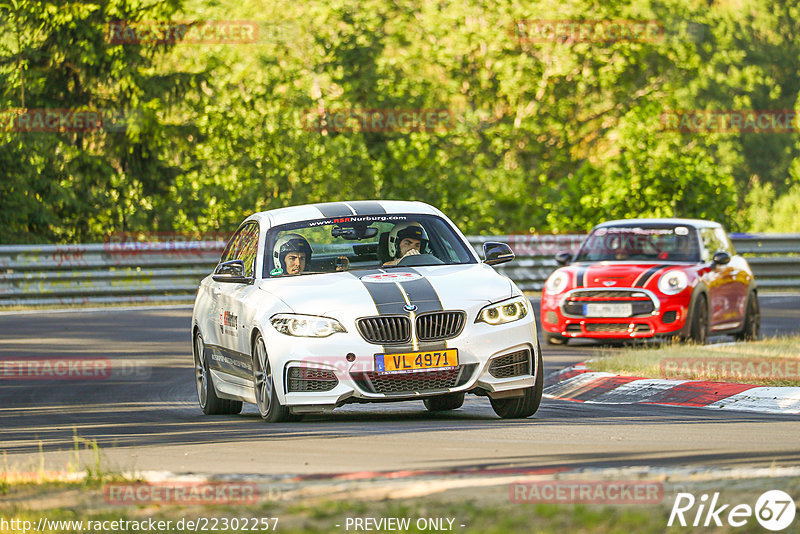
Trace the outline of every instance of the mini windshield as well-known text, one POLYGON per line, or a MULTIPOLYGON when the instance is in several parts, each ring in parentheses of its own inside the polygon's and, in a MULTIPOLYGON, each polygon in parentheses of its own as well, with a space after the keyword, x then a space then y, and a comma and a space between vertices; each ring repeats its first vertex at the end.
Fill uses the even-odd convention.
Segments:
POLYGON ((310 274, 367 269, 462 264, 477 262, 466 246, 445 220, 435 216, 412 214, 393 214, 389 215, 357 216, 302 221, 274 227, 266 234, 264 278, 298 274, 310 274))
POLYGON ((670 261, 695 263, 700 261, 699 244, 696 231, 692 228, 684 226, 638 226, 634 227, 603 227, 593 230, 581 247, 574 261, 670 261))

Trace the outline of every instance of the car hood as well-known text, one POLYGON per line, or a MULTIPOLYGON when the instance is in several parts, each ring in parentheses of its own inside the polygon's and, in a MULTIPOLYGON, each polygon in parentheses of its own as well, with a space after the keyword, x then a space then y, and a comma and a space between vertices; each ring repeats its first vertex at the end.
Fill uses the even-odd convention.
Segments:
POLYGON ((611 262, 599 262, 597 263, 577 263, 566 268, 572 273, 573 287, 603 288, 628 287, 644 287, 656 283, 661 274, 671 267, 675 267, 680 264, 670 263, 649 262, 645 263, 611 262))
POLYGON ((508 278, 500 275, 490 266, 483 264, 363 270, 267 279, 258 282, 259 289, 269 293, 283 301, 296 313, 325 315, 345 311, 345 315, 364 316, 378 313, 391 313, 409 302, 421 311, 438 308, 437 299, 443 309, 460 309, 473 306, 477 303, 488 303, 510 298, 514 293, 514 286, 508 278))

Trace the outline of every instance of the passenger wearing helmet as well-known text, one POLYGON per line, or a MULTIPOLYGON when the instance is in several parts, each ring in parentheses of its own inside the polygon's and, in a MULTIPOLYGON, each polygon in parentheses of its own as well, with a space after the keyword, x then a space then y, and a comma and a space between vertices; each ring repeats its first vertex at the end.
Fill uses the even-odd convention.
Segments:
POLYGON ((302 235, 291 233, 278 238, 273 250, 273 257, 275 269, 269 274, 277 276, 283 274, 298 275, 305 269, 306 265, 310 261, 312 253, 311 248, 307 240, 302 235))
POLYGON ((389 255, 392 259, 383 264, 385 266, 397 265, 403 258, 407 256, 420 254, 426 250, 428 241, 428 237, 423 227, 418 222, 398 223, 390 232, 388 239, 388 251, 389 255))

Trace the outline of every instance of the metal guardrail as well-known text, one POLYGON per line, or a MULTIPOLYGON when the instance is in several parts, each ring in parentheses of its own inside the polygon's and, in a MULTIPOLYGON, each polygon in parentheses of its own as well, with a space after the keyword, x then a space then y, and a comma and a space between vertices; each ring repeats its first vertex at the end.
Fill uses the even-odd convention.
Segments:
MULTIPOLYGON (((187 302, 192 300, 200 279, 213 270, 225 245, 224 241, 142 242, 130 242, 75 245, 22 245, 0 246, 0 308, 14 306, 66 305, 100 303, 187 302)), ((518 256, 514 262, 497 266, 497 270, 515 280, 524 291, 539 291, 551 272, 557 267, 553 254, 562 251, 576 251, 585 235, 509 235, 503 236, 472 236, 467 239, 480 254, 484 241, 508 242, 518 256)), ((800 290, 800 234, 731 234, 736 250, 747 257, 762 288, 800 290)))
POLYGON ((133 242, 75 245, 52 245, 32 246, 26 245, 0 246, 0 308, 13 306, 65 305, 99 303, 186 302, 191 300, 197 288, 199 280, 211 272, 217 263, 225 245, 224 241, 133 242))

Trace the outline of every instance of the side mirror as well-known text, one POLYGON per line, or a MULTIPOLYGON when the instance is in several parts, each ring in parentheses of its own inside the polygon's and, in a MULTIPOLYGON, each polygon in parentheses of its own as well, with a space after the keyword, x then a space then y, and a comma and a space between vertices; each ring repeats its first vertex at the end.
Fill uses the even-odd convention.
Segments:
POLYGON ((493 242, 487 242, 483 244, 484 257, 485 257, 484 263, 491 265, 495 265, 511 261, 516 257, 509 245, 505 243, 493 242))
POLYGON ((245 277, 244 273, 245 269, 245 265, 243 260, 231 260, 219 264, 214 271, 213 280, 219 282, 244 283, 249 283, 253 280, 245 277))
POLYGON ((563 251, 556 254, 555 258, 558 264, 562 266, 568 265, 572 260, 572 254, 568 252, 563 251))
POLYGON ((725 265, 729 263, 731 259, 731 257, 729 253, 720 250, 720 251, 715 252, 712 258, 712 264, 717 265, 725 265))

